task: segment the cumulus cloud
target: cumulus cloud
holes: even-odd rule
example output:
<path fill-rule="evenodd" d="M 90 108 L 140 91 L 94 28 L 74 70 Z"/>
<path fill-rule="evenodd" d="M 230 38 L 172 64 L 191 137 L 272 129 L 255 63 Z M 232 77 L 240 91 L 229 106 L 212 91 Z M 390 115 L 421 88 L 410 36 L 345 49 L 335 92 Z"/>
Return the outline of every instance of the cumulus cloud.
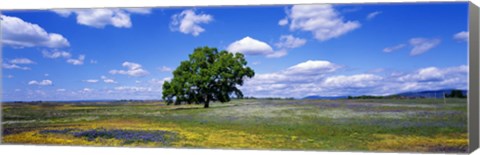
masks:
<path fill-rule="evenodd" d="M 28 67 L 20 66 L 15 64 L 3 63 L 2 64 L 2 68 L 7 69 L 13 69 L 26 70 L 30 70 L 30 68 Z"/>
<path fill-rule="evenodd" d="M 84 88 L 78 92 L 83 93 L 89 93 L 93 91 L 93 89 L 89 88 Z"/>
<path fill-rule="evenodd" d="M 326 73 L 335 71 L 340 68 L 342 67 L 338 65 L 330 62 L 329 61 L 317 60 L 308 60 L 308 61 L 300 63 L 296 65 L 289 67 L 285 72 L 286 74 L 297 75 L 317 74 L 322 73 Z"/>
<path fill-rule="evenodd" d="M 127 68 L 127 70 L 110 70 L 109 73 L 112 74 L 120 74 L 132 76 L 134 77 L 145 76 L 149 74 L 146 70 L 144 70 L 140 64 L 135 63 L 126 61 L 127 62 L 122 63 L 122 66 Z"/>
<path fill-rule="evenodd" d="M 149 14 L 151 13 L 151 9 L 147 8 L 127 8 L 123 9 L 126 10 L 128 12 L 140 14 Z"/>
<path fill-rule="evenodd" d="M 119 28 L 130 28 L 132 25 L 130 17 L 131 14 L 148 14 L 151 12 L 150 9 L 138 8 L 130 8 L 126 9 L 57 9 L 53 11 L 63 17 L 67 17 L 73 14 L 76 15 L 76 19 L 78 24 L 84 25 L 96 28 L 103 28 L 109 25 Z"/>
<path fill-rule="evenodd" d="M 166 77 L 162 79 L 158 79 L 154 78 L 149 81 L 149 83 L 154 85 L 163 86 L 164 82 L 172 80 L 171 79 L 171 77 Z"/>
<path fill-rule="evenodd" d="M 267 58 L 278 58 L 283 57 L 287 55 L 287 51 L 283 49 L 281 50 L 279 50 L 266 55 Z"/>
<path fill-rule="evenodd" d="M 73 65 L 83 65 L 86 56 L 84 55 L 79 55 L 77 59 L 73 58 L 72 57 L 71 59 L 72 55 L 70 52 L 55 50 L 51 51 L 43 50 L 42 53 L 43 57 L 51 59 L 55 59 L 60 58 L 66 59 L 66 62 Z"/>
<path fill-rule="evenodd" d="M 323 86 L 331 88 L 358 88 L 373 87 L 379 84 L 380 81 L 383 80 L 383 77 L 371 74 L 359 74 L 355 75 L 347 76 L 342 75 L 338 76 L 334 76 L 326 78 L 323 82 Z"/>
<path fill-rule="evenodd" d="M 208 14 L 196 14 L 195 11 L 190 9 L 191 10 L 185 10 L 178 14 L 174 14 L 171 18 L 172 20 L 170 24 L 170 27 L 172 31 L 178 31 L 185 34 L 192 34 L 193 36 L 197 36 L 201 33 L 205 31 L 206 30 L 199 25 L 202 24 L 207 24 L 212 21 L 213 21 L 213 16 Z"/>
<path fill-rule="evenodd" d="M 366 18 L 367 20 L 371 20 L 375 18 L 377 16 L 383 12 L 379 11 L 374 11 L 376 12 L 369 13 Z"/>
<path fill-rule="evenodd" d="M 108 83 L 112 84 L 117 83 L 115 80 L 108 78 L 105 76 L 101 76 L 101 80 L 102 79 L 104 83 Z"/>
<path fill-rule="evenodd" d="M 71 53 L 64 51 L 60 51 L 56 50 L 52 51 L 43 50 L 42 53 L 45 58 L 55 59 L 58 58 L 65 58 L 67 59 L 71 57 Z"/>
<path fill-rule="evenodd" d="M 288 18 L 284 18 L 284 19 L 279 20 L 278 24 L 281 26 L 284 26 L 288 24 Z"/>
<path fill-rule="evenodd" d="M 162 66 L 162 67 L 158 69 L 162 72 L 169 72 L 173 71 L 173 69 L 169 67 L 165 66 Z"/>
<path fill-rule="evenodd" d="M 100 80 L 94 79 L 87 79 L 89 80 L 84 80 L 84 82 L 91 83 L 96 83 Z"/>
<path fill-rule="evenodd" d="M 136 92 L 148 92 L 153 90 L 152 88 L 146 87 L 130 86 L 121 86 L 113 88 L 118 91 Z"/>
<path fill-rule="evenodd" d="M 86 55 L 79 55 L 78 59 L 75 59 L 71 58 L 67 60 L 67 64 L 68 63 L 75 65 L 82 65 L 84 64 L 85 56 Z"/>
<path fill-rule="evenodd" d="M 460 41 L 464 41 L 468 42 L 469 38 L 469 32 L 467 31 L 463 31 L 459 32 L 455 34 L 454 34 L 453 38 L 456 40 Z"/>
<path fill-rule="evenodd" d="M 302 46 L 307 42 L 306 39 L 298 38 L 291 35 L 282 35 L 280 38 L 279 42 L 278 42 L 275 44 L 277 48 L 296 48 Z"/>
<path fill-rule="evenodd" d="M 18 58 L 10 60 L 10 63 L 13 64 L 35 64 L 35 62 L 27 58 Z"/>
<path fill-rule="evenodd" d="M 321 41 L 325 41 L 330 39 L 337 38 L 360 27 L 362 25 L 357 21 L 348 21 L 344 20 L 342 16 L 334 9 L 332 5 L 296 5 L 291 8 L 287 13 L 288 22 L 282 21 L 281 24 L 290 23 L 289 30 L 295 30 L 308 31 L 312 33 L 317 40 Z"/>
<path fill-rule="evenodd" d="M 270 58 L 276 58 L 284 56 L 287 54 L 287 51 L 285 50 L 274 51 L 272 47 L 268 44 L 262 41 L 257 40 L 248 36 L 240 40 L 234 42 L 230 44 L 227 48 L 228 51 L 234 53 L 238 53 L 236 52 L 242 53 L 246 55 L 262 55 L 266 56 Z"/>
<path fill-rule="evenodd" d="M 330 96 L 361 95 L 388 95 L 411 91 L 434 90 L 451 88 L 458 89 L 466 89 L 467 83 L 468 67 L 464 65 L 444 68 L 432 67 L 421 68 L 407 73 L 377 74 L 371 72 L 348 75 L 342 75 L 340 70 L 342 66 L 328 61 L 320 60 L 310 60 L 292 66 L 277 72 L 256 74 L 252 79 L 248 79 L 241 88 L 246 96 L 269 97 L 294 97 L 301 98 L 309 95 Z"/>
<path fill-rule="evenodd" d="M 236 52 L 242 53 L 248 55 L 267 55 L 273 53 L 273 50 L 271 46 L 266 43 L 252 38 L 248 36 L 240 40 L 234 42 L 230 44 L 227 48 L 227 50 L 233 53 L 238 53 Z"/>
<path fill-rule="evenodd" d="M 1 15 L 0 21 L 1 25 L 2 35 L 2 44 L 20 48 L 29 47 L 38 47 L 59 48 L 66 47 L 70 46 L 69 41 L 60 34 L 54 33 L 49 33 L 41 27 L 39 25 L 28 22 L 16 17 Z"/>
<path fill-rule="evenodd" d="M 407 45 L 403 44 L 399 44 L 391 47 L 384 48 L 383 51 L 387 53 L 393 52 L 401 49 L 405 47 Z"/>
<path fill-rule="evenodd" d="M 25 70 L 29 70 L 32 68 L 24 66 L 20 66 L 20 65 L 24 65 L 35 64 L 35 62 L 27 58 L 15 58 L 17 59 L 13 59 L 7 62 L 3 62 L 2 64 L 2 68 L 7 69 L 14 69 Z"/>
<path fill-rule="evenodd" d="M 302 46 L 306 43 L 305 39 L 295 37 L 291 35 L 281 35 L 279 41 L 274 45 L 278 48 L 275 51 L 270 45 L 265 42 L 252 38 L 249 36 L 247 36 L 230 44 L 227 48 L 228 51 L 234 53 L 238 53 L 236 52 L 242 53 L 246 55 L 263 55 L 267 57 L 268 58 L 277 58 L 281 57 L 286 56 L 288 52 L 287 49 L 297 48 L 298 47 Z"/>
<path fill-rule="evenodd" d="M 413 48 L 410 53 L 411 56 L 414 56 L 422 54 L 439 45 L 441 41 L 440 39 L 436 39 L 418 38 L 413 38 L 409 40 L 410 45 L 414 47 Z"/>
<path fill-rule="evenodd" d="M 51 80 L 44 80 L 40 81 L 32 80 L 33 81 L 29 81 L 28 84 L 31 85 L 45 86 L 49 86 L 54 84 L 53 83 Z"/>

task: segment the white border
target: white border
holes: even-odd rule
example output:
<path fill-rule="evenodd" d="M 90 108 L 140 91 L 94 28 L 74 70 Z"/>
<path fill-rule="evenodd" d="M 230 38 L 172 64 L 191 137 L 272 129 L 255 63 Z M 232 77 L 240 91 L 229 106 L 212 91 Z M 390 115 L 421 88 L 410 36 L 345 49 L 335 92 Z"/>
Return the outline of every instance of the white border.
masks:
<path fill-rule="evenodd" d="M 294 4 L 329 3 L 390 3 L 429 2 L 440 2 L 463 1 L 468 0 L 341 0 L 277 0 L 238 0 L 234 1 L 218 0 L 174 0 L 170 1 L 160 0 L 156 1 L 148 0 L 80 0 L 76 1 L 68 0 L 0 0 L 0 10 L 52 9 L 57 8 L 90 8 L 113 7 L 168 7 L 191 6 L 221 6 L 244 5 L 271 5 Z M 57 155 L 62 155 L 67 154 L 71 155 L 98 154 L 113 154 L 118 155 L 137 154 L 141 155 L 158 154 L 193 154 L 218 155 L 222 154 L 235 155 L 273 154 L 278 155 L 297 154 L 302 155 L 325 154 L 337 154 L 335 155 L 356 154 L 374 155 L 383 154 L 413 154 L 411 153 L 377 153 L 347 152 L 291 151 L 268 151 L 246 150 L 195 149 L 176 149 L 154 148 L 135 148 L 113 147 L 92 147 L 70 146 L 51 146 L 29 145 L 6 145 L 2 144 L 0 147 L 1 152 L 6 155 L 11 154 Z M 480 1 L 473 0 L 472 2 L 480 7 Z M 480 149 L 471 154 L 480 155 Z"/>
<path fill-rule="evenodd" d="M 267 5 L 298 4 L 327 3 L 396 3 L 403 2 L 401 3 L 416 2 L 438 2 L 467 1 L 469 0 L 228 0 L 173 0 L 169 1 L 163 0 L 159 0 L 155 1 L 151 0 L 79 0 L 75 1 L 71 0 L 0 0 L 0 10 L 36 9 L 70 8 L 116 7 L 168 7 L 191 6 L 213 6 L 244 5 Z M 480 3 L 477 0 L 476 4 Z"/>

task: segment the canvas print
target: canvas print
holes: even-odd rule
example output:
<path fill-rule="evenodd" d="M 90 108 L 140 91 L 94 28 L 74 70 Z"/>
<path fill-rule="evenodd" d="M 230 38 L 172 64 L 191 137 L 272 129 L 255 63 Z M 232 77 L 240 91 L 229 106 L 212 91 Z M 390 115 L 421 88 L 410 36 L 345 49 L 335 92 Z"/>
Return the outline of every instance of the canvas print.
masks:
<path fill-rule="evenodd" d="M 448 3 L 332 4 L 189 7 L 60 9 L 40 10 L 5 10 L 1 11 L 2 75 L 2 134 L 1 143 L 6 144 L 141 147 L 231 149 L 390 152 L 407 152 L 466 153 L 468 146 L 467 132 L 468 20 L 468 2 Z"/>

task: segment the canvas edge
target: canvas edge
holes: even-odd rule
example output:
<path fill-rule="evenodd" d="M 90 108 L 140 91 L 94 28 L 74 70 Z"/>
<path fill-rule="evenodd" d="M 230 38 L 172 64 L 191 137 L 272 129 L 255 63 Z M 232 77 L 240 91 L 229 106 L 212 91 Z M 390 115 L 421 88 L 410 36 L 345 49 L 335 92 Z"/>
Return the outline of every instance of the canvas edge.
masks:
<path fill-rule="evenodd" d="M 480 57 L 479 52 L 479 18 L 479 7 L 474 4 L 475 3 L 470 2 L 469 7 L 469 74 L 468 107 L 468 127 L 469 145 L 468 152 L 472 152 L 479 148 L 479 117 L 479 83 L 480 67 L 479 61 Z"/>

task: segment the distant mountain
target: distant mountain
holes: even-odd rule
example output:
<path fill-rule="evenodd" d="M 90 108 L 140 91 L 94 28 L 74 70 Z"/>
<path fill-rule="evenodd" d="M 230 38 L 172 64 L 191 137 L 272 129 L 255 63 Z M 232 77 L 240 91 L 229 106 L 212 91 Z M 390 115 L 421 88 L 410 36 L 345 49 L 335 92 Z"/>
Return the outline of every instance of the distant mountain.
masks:
<path fill-rule="evenodd" d="M 393 96 L 409 98 L 443 98 L 443 95 L 450 95 L 453 90 L 459 90 L 457 89 L 443 89 L 441 90 L 431 90 L 427 91 L 411 92 L 406 92 L 392 95 L 384 96 L 383 97 L 393 97 Z M 326 99 L 332 100 L 339 99 L 346 99 L 349 97 L 347 96 L 321 96 L 314 95 L 310 96 L 307 96 L 301 99 L 309 100 Z M 463 95 L 466 96 L 467 96 L 467 90 L 461 90 Z M 377 96 L 366 96 L 369 97 L 375 97 Z M 382 97 L 382 96 L 378 96 L 378 97 Z"/>
<path fill-rule="evenodd" d="M 336 99 L 345 99 L 349 97 L 347 96 L 318 96 L 315 95 L 311 96 L 307 96 L 301 99 L 311 100 L 322 99 L 327 99 L 331 100 Z"/>
<path fill-rule="evenodd" d="M 410 92 L 406 92 L 398 94 L 395 95 L 398 96 L 399 96 L 411 98 L 443 98 L 443 95 L 450 95 L 452 91 L 453 90 L 457 90 L 459 89 L 444 89 L 442 90 L 432 90 L 428 91 Z M 468 91 L 466 90 L 461 90 L 463 95 L 467 96 Z"/>

